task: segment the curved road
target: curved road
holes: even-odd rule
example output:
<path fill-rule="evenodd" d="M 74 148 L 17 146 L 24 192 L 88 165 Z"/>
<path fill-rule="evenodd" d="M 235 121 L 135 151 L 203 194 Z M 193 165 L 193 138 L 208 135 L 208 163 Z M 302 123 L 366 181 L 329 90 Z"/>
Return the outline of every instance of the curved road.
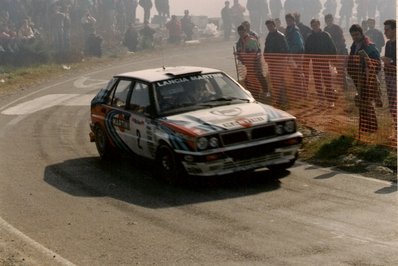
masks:
<path fill-rule="evenodd" d="M 214 42 L 197 46 L 174 49 L 172 53 L 160 52 L 128 58 L 113 66 L 109 65 L 94 71 L 73 75 L 0 99 L 0 265 L 154 265 L 360 265 L 398 265 L 398 221 L 397 188 L 389 183 L 315 167 L 300 162 L 277 181 L 266 171 L 248 175 L 197 181 L 178 186 L 167 185 L 153 178 L 150 163 L 136 163 L 128 159 L 106 164 L 99 160 L 94 144 L 89 142 L 89 102 L 98 89 L 114 74 L 138 69 L 171 65 L 195 65 L 221 68 L 235 77 L 231 43 Z"/>

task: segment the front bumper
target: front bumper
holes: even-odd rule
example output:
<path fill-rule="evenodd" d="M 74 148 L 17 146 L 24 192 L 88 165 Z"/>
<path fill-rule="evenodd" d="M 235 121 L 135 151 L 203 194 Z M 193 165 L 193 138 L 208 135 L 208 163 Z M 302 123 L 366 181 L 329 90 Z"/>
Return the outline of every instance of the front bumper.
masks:
<path fill-rule="evenodd" d="M 288 163 L 297 158 L 298 151 L 301 146 L 302 140 L 302 136 L 300 133 L 296 133 L 284 138 L 273 139 L 260 143 L 250 143 L 250 146 L 240 146 L 235 149 L 221 150 L 216 150 L 210 154 L 208 153 L 200 155 L 188 154 L 180 154 L 182 163 L 186 171 L 189 175 L 204 176 L 224 175 L 242 171 L 248 171 L 266 167 L 270 165 Z"/>

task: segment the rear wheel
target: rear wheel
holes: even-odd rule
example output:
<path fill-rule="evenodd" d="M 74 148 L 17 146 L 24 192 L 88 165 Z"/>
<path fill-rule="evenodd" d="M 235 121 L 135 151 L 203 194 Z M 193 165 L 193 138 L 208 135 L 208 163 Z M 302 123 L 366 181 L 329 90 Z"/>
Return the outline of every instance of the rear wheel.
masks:
<path fill-rule="evenodd" d="M 95 141 L 97 150 L 101 158 L 102 159 L 107 160 L 111 158 L 112 156 L 112 152 L 108 138 L 105 132 L 102 128 L 98 127 L 95 130 Z"/>

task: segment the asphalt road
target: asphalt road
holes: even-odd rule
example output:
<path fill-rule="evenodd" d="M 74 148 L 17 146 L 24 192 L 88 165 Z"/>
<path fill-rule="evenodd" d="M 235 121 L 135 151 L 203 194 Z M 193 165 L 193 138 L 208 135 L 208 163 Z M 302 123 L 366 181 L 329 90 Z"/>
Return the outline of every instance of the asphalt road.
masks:
<path fill-rule="evenodd" d="M 231 43 L 214 43 L 176 49 L 171 52 L 156 52 L 141 56 L 133 56 L 114 64 L 84 73 L 68 73 L 65 77 L 48 81 L 41 86 L 18 92 L 0 99 L 0 265 L 242 265 L 398 265 L 398 220 L 397 187 L 387 182 L 345 174 L 305 164 L 300 162 L 277 180 L 266 170 L 255 174 L 203 180 L 196 180 L 180 185 L 168 185 L 152 178 L 152 164 L 125 159 L 119 162 L 104 163 L 99 160 L 94 144 L 89 142 L 89 100 L 113 74 L 139 69 L 167 65 L 194 65 L 221 68 L 236 77 Z"/>

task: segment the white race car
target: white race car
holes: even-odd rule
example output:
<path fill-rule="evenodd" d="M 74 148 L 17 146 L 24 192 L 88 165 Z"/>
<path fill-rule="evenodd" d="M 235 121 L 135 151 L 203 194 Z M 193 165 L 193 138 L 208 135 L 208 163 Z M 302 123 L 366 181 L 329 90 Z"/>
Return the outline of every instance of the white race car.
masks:
<path fill-rule="evenodd" d="M 172 179 L 185 175 L 208 176 L 221 175 L 267 167 L 272 170 L 283 170 L 292 166 L 297 158 L 303 135 L 297 131 L 296 118 L 283 111 L 256 101 L 240 84 L 221 70 L 199 67 L 182 66 L 145 70 L 126 73 L 114 76 L 105 88 L 100 91 L 92 101 L 91 106 L 90 140 L 95 143 L 101 158 L 109 159 L 120 153 L 129 153 L 154 160 L 157 165 L 157 173 L 163 178 Z"/>

